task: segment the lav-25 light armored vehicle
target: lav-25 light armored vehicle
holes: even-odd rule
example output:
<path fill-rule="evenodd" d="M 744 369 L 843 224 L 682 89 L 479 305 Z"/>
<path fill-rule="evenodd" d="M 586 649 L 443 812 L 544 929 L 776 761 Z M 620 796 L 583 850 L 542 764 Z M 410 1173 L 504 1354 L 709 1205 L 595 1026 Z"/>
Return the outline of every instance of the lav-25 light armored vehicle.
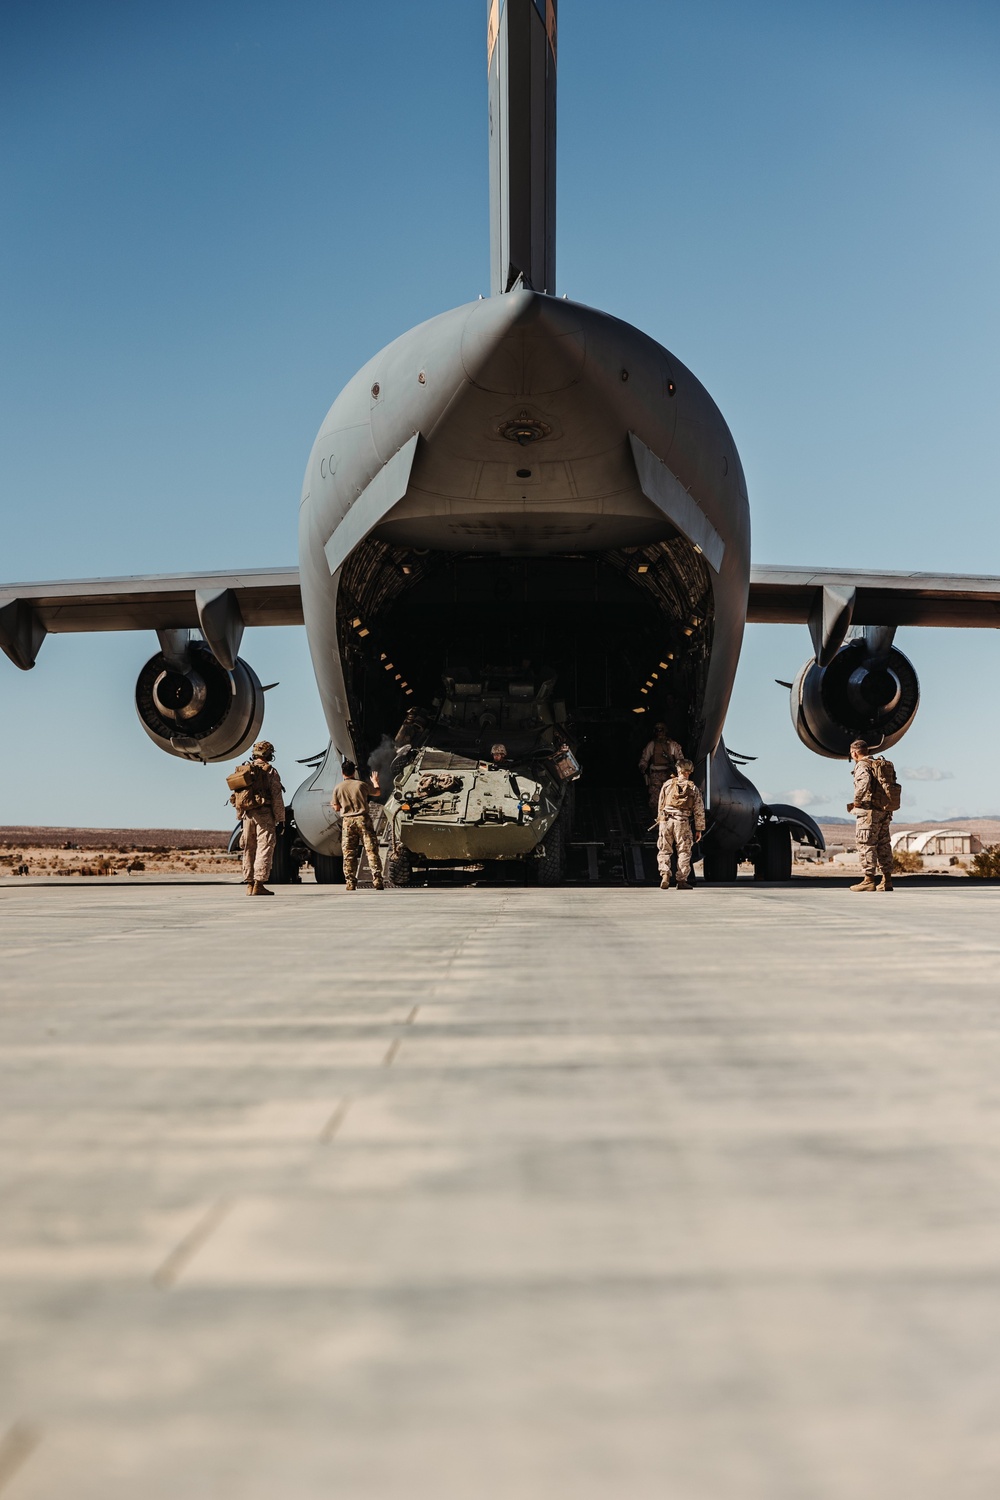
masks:
<path fill-rule="evenodd" d="M 540 884 L 559 884 L 564 874 L 566 817 L 560 818 L 580 770 L 567 733 L 565 703 L 553 699 L 555 677 L 537 679 L 524 673 L 490 672 L 472 680 L 450 676 L 444 679 L 445 694 L 430 725 L 416 721 L 415 743 L 402 746 L 392 768 L 393 784 L 385 806 L 390 839 L 389 874 L 395 885 L 408 883 L 415 865 L 462 866 L 500 861 L 521 862 Z M 502 744 L 504 756 L 492 754 Z"/>

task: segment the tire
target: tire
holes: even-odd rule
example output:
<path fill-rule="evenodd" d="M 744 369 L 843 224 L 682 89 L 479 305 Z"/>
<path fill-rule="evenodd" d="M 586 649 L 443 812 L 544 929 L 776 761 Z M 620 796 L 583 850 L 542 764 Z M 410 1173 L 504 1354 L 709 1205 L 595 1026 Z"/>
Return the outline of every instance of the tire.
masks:
<path fill-rule="evenodd" d="M 766 823 L 759 830 L 760 853 L 755 864 L 755 879 L 763 881 L 776 882 L 789 881 L 792 877 L 792 842 L 790 829 L 786 824 Z"/>
<path fill-rule="evenodd" d="M 292 856 L 291 851 L 295 835 L 286 822 L 277 836 L 269 877 L 270 883 L 275 884 L 299 883 L 299 868 Z"/>
<path fill-rule="evenodd" d="M 565 824 L 560 816 L 558 817 L 545 836 L 543 847 L 544 852 L 535 864 L 538 885 L 544 887 L 556 887 L 564 884 L 566 867 Z"/>
<path fill-rule="evenodd" d="M 344 884 L 343 858 L 339 856 L 332 856 L 313 853 L 312 858 L 316 884 Z"/>
<path fill-rule="evenodd" d="M 401 845 L 396 852 L 387 854 L 385 860 L 385 875 L 387 885 L 392 888 L 405 888 L 411 884 L 413 872 L 412 857 L 410 851 Z"/>
<path fill-rule="evenodd" d="M 703 866 L 703 877 L 706 883 L 733 883 L 737 880 L 738 862 L 737 851 L 710 848 L 705 850 Z"/>

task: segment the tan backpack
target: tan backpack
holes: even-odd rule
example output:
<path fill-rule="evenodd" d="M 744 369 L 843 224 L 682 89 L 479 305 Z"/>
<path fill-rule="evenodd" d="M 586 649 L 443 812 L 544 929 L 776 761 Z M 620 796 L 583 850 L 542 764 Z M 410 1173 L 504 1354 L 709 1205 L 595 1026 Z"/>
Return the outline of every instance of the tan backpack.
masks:
<path fill-rule="evenodd" d="M 901 786 L 897 778 L 893 763 L 882 756 L 870 760 L 875 782 L 881 791 L 884 800 L 880 810 L 893 812 L 899 810 L 901 805 Z"/>
<path fill-rule="evenodd" d="M 254 809 L 271 805 L 268 771 L 262 766 L 252 761 L 239 766 L 226 779 L 231 792 L 230 801 L 241 818 Z"/>

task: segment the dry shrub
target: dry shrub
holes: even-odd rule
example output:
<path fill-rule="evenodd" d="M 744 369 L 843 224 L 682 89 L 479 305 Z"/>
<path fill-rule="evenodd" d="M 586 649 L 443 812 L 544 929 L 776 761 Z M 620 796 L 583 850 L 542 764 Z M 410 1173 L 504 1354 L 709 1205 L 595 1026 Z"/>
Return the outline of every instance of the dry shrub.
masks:
<path fill-rule="evenodd" d="M 969 871 L 970 877 L 981 879 L 1000 879 L 1000 845 L 989 845 L 981 852 L 973 857 Z"/>
<path fill-rule="evenodd" d="M 915 873 L 923 870 L 923 861 L 921 855 L 915 851 L 899 849 L 893 852 L 893 873 Z"/>

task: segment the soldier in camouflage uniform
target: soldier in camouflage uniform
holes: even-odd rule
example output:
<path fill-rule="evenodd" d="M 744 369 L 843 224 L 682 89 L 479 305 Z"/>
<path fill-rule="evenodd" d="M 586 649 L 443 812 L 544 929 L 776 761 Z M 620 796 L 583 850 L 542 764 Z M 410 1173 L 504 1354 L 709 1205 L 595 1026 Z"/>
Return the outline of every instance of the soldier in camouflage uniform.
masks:
<path fill-rule="evenodd" d="M 854 811 L 856 816 L 856 844 L 864 879 L 850 888 L 854 891 L 893 891 L 891 875 L 893 860 L 890 831 L 892 811 L 880 780 L 876 776 L 868 744 L 857 739 L 850 747 L 850 756 L 853 763 L 854 799 L 847 807 L 848 812 Z M 876 884 L 876 876 L 880 870 L 882 879 Z"/>
<path fill-rule="evenodd" d="M 245 806 L 242 811 L 242 832 L 241 839 L 243 879 L 249 895 L 272 895 L 263 882 L 269 878 L 279 830 L 284 822 L 285 814 L 282 785 L 279 774 L 273 765 L 274 751 L 273 743 L 261 740 L 253 746 L 251 764 L 260 768 L 267 789 L 260 794 L 267 800 L 260 803 L 248 796 L 246 800 L 255 804 Z"/>
<path fill-rule="evenodd" d="M 676 774 L 664 783 L 659 794 L 657 813 L 659 828 L 657 862 L 661 877 L 661 889 L 668 889 L 672 883 L 671 867 L 672 857 L 676 852 L 678 890 L 691 890 L 691 861 L 693 844 L 705 831 L 705 810 L 701 792 L 691 779 L 693 764 L 689 759 L 677 760 Z"/>
<path fill-rule="evenodd" d="M 645 780 L 649 799 L 650 810 L 657 816 L 660 792 L 667 779 L 672 775 L 679 759 L 683 753 L 680 745 L 669 737 L 668 727 L 664 722 L 654 724 L 654 737 L 644 748 L 639 761 L 639 769 Z"/>
<path fill-rule="evenodd" d="M 356 765 L 350 761 L 345 761 L 342 766 L 343 780 L 335 787 L 332 797 L 332 807 L 342 818 L 342 846 L 346 889 L 350 891 L 356 890 L 356 880 L 363 842 L 376 891 L 384 889 L 383 874 L 379 850 L 368 808 L 369 801 L 378 796 L 378 789 L 371 781 L 360 777 Z"/>

